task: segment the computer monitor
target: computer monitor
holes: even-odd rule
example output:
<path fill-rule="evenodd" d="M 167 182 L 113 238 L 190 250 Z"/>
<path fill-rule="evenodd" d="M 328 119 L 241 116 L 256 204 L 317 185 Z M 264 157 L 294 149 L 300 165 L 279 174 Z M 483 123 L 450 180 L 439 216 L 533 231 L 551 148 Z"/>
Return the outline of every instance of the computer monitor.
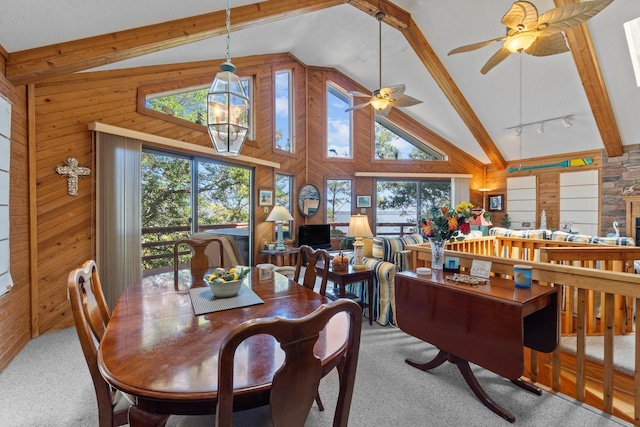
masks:
<path fill-rule="evenodd" d="M 331 247 L 330 224 L 311 224 L 309 225 L 300 225 L 298 229 L 298 246 L 307 245 L 315 249 L 330 249 Z"/>

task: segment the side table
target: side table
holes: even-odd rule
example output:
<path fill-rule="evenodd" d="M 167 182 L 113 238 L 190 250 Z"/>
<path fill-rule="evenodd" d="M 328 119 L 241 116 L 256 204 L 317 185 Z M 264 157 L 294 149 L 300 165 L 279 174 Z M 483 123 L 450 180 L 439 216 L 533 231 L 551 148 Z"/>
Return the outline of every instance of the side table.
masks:
<path fill-rule="evenodd" d="M 369 316 L 369 324 L 372 325 L 373 313 L 373 270 L 371 269 L 354 270 L 352 265 L 349 263 L 348 270 L 340 271 L 334 271 L 332 265 L 329 266 L 328 280 L 334 282 L 339 288 L 339 298 L 348 298 L 352 296 L 347 294 L 345 289 L 347 284 L 365 281 L 367 282 L 368 290 L 368 304 L 361 302 L 364 309 L 368 306 Z M 316 267 L 316 273 L 318 276 L 322 276 L 322 271 L 325 267 L 323 263 L 319 263 Z M 327 298 L 332 299 L 336 298 L 337 296 L 327 291 Z"/>
<path fill-rule="evenodd" d="M 295 247 L 296 248 L 287 248 L 283 250 L 269 249 L 265 249 L 259 250 L 260 254 L 267 255 L 268 257 L 268 262 L 277 266 L 295 266 L 297 261 L 297 256 L 299 252 L 299 248 Z"/>

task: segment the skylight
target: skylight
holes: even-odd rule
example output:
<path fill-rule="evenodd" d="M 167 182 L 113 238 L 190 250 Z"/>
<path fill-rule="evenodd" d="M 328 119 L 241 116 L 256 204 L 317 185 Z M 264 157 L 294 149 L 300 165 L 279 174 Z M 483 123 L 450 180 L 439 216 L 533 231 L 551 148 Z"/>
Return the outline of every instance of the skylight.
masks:
<path fill-rule="evenodd" d="M 640 87 L 640 17 L 626 23 L 624 25 L 626 35 L 631 58 L 636 79 L 637 86 Z"/>

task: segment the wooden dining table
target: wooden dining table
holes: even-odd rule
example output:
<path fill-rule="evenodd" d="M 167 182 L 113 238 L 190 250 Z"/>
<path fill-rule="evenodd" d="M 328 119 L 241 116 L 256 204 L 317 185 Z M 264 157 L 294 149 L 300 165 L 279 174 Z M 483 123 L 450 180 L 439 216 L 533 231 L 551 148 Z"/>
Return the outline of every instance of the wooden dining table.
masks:
<path fill-rule="evenodd" d="M 276 272 L 254 268 L 244 282 L 264 303 L 199 315 L 195 314 L 188 288 L 190 275 L 181 271 L 180 278 L 186 282 L 186 290 L 174 290 L 173 273 L 164 273 L 148 277 L 128 287 L 119 298 L 99 348 L 98 363 L 101 374 L 114 387 L 135 397 L 137 408 L 150 414 L 213 414 L 216 410 L 218 382 L 218 352 L 222 341 L 233 328 L 246 320 L 276 316 L 287 318 L 298 318 L 311 313 L 328 300 L 320 295 Z M 273 337 L 261 335 L 246 340 L 236 351 L 234 373 L 234 410 L 248 409 L 268 404 L 272 376 L 282 364 L 284 354 Z M 338 364 L 347 339 L 348 327 L 347 316 L 337 315 L 327 325 L 315 345 L 314 352 L 321 359 L 325 374 Z"/>

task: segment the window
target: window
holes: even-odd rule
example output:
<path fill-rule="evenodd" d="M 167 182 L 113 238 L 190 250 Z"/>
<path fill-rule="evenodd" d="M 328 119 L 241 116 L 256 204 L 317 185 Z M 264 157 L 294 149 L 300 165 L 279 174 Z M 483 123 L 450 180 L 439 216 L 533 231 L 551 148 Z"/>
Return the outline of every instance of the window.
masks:
<path fill-rule="evenodd" d="M 624 27 L 626 36 L 631 59 L 636 79 L 637 86 L 640 87 L 640 17 L 624 23 Z"/>
<path fill-rule="evenodd" d="M 378 180 L 376 184 L 376 192 L 376 229 L 374 233 L 378 235 L 400 236 L 417 232 L 417 223 L 431 208 L 452 204 L 452 187 L 450 179 L 437 180 Z"/>
<path fill-rule="evenodd" d="M 207 107 L 206 109 L 207 95 L 211 84 L 208 85 L 188 88 L 167 92 L 151 94 L 146 96 L 146 108 L 184 120 L 205 126 L 207 121 Z M 253 125 L 253 81 L 251 77 L 241 78 L 241 82 L 250 102 L 250 106 L 248 114 L 249 133 L 247 137 L 254 140 Z"/>
<path fill-rule="evenodd" d="M 352 148 L 352 130 L 351 111 L 344 111 L 351 107 L 352 98 L 347 93 L 328 81 L 327 86 L 327 156 L 335 158 L 345 158 L 350 159 L 353 157 Z"/>
<path fill-rule="evenodd" d="M 293 191 L 293 176 L 281 174 L 275 174 L 275 185 L 276 189 L 275 194 L 275 205 L 285 206 L 289 212 L 294 216 L 292 211 Z M 292 220 L 287 223 L 283 223 L 283 235 L 284 239 L 288 239 L 292 238 L 292 233 L 291 231 L 293 224 Z M 275 223 L 274 225 L 274 231 L 275 229 Z"/>
<path fill-rule="evenodd" d="M 340 236 L 346 234 L 351 213 L 352 199 L 352 182 L 348 179 L 328 179 L 326 182 L 326 221 L 329 223 L 343 223 L 346 225 L 334 225 L 332 228 L 332 236 Z"/>
<path fill-rule="evenodd" d="M 415 137 L 402 129 L 384 117 L 377 116 L 375 124 L 375 158 L 378 160 L 426 160 L 430 161 L 437 160 L 444 160 L 444 156 Z"/>
<path fill-rule="evenodd" d="M 191 233 L 220 228 L 237 227 L 246 228 L 250 219 L 251 169 L 208 159 L 186 156 L 149 149 L 142 149 L 142 241 L 143 269 L 147 269 L 173 265 L 173 241 L 187 237 Z"/>
<path fill-rule="evenodd" d="M 513 177 L 507 178 L 507 194 L 506 198 L 507 208 L 507 212 L 511 221 L 511 228 L 516 229 L 533 229 L 537 228 L 536 221 L 536 206 L 537 180 L 536 176 L 527 176 L 523 177 Z"/>
<path fill-rule="evenodd" d="M 292 70 L 283 70 L 275 72 L 275 132 L 274 139 L 276 149 L 291 153 L 294 152 L 293 141 L 293 122 L 292 118 L 293 106 L 292 83 Z"/>

